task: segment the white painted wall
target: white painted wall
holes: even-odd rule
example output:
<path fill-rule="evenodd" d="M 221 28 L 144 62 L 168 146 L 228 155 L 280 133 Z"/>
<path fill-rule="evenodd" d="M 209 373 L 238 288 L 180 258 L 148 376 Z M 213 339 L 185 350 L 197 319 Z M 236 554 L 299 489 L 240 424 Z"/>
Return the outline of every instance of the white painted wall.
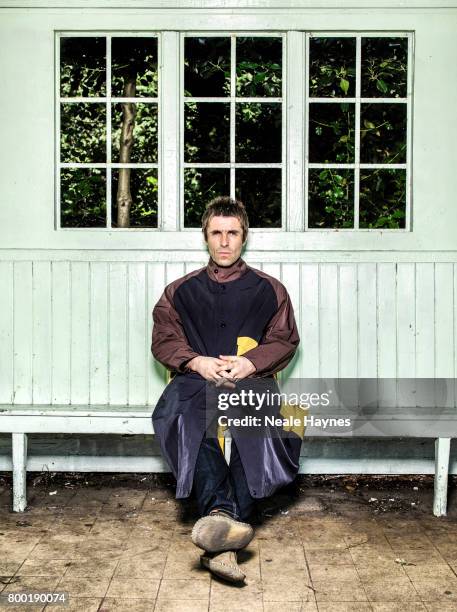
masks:
<path fill-rule="evenodd" d="M 287 372 L 292 376 L 405 377 L 456 376 L 457 359 L 457 249 L 455 185 L 457 122 L 454 103 L 457 98 L 457 3 L 443 0 L 438 8 L 423 0 L 399 2 L 367 0 L 298 2 L 217 1 L 211 2 L 74 1 L 61 8 L 61 2 L 0 1 L 0 77 L 1 81 L 0 214 L 0 403 L 73 403 L 154 404 L 165 382 L 163 369 L 150 356 L 151 310 L 166 283 L 207 261 L 199 231 L 126 230 L 54 230 L 54 30 L 203 30 L 413 31 L 415 39 L 413 107 L 413 183 L 412 232 L 372 231 L 252 232 L 245 258 L 249 263 L 281 278 L 291 293 L 302 337 L 300 352 Z M 289 170 L 288 210 L 297 210 L 302 189 L 293 170 Z M 166 216 L 166 227 L 173 228 L 175 213 Z M 169 174 L 167 193 L 173 193 L 173 176 Z"/>

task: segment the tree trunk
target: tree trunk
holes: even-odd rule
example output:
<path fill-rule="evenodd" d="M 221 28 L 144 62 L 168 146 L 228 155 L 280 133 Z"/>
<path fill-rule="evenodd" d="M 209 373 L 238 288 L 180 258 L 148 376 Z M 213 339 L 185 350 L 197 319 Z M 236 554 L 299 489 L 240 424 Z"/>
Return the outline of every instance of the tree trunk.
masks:
<path fill-rule="evenodd" d="M 120 168 L 117 194 L 116 198 L 117 206 L 117 227 L 130 227 L 130 211 L 132 203 L 132 198 L 130 188 L 130 184 L 131 168 Z M 135 118 L 135 104 L 128 102 L 122 104 L 123 112 L 123 117 L 120 138 L 120 163 L 130 163 L 132 146 L 134 142 L 134 137 L 133 133 Z M 136 74 L 130 74 L 124 78 L 123 97 L 134 97 L 136 92 Z"/>

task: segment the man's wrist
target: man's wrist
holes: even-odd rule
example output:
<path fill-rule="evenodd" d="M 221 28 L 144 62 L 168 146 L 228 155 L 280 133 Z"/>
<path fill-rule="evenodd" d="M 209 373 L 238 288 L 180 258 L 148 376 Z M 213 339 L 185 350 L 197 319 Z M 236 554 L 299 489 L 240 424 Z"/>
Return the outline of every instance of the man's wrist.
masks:
<path fill-rule="evenodd" d="M 186 368 L 191 370 L 192 371 L 196 371 L 196 369 L 197 365 L 200 360 L 200 356 L 196 356 L 188 361 L 186 364 Z"/>

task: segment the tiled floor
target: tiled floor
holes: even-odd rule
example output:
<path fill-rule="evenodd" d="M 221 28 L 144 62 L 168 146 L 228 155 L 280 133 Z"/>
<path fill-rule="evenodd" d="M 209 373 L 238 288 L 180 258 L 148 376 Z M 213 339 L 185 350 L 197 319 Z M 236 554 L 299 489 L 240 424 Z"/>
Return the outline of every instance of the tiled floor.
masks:
<path fill-rule="evenodd" d="M 34 487 L 29 496 L 29 509 L 22 515 L 10 512 L 10 486 L 0 489 L 0 591 L 4 602 L 6 594 L 25 590 L 69 593 L 70 604 L 66 606 L 47 605 L 51 612 L 66 611 L 245 612 L 334 612 L 357 611 L 394 612 L 457 610 L 457 522 L 456 517 L 434 518 L 429 509 L 377 512 L 366 499 L 351 497 L 348 492 L 316 487 L 304 490 L 293 502 L 283 495 L 270 512 L 264 509 L 265 517 L 249 547 L 239 554 L 239 562 L 249 578 L 245 586 L 237 587 L 212 578 L 199 564 L 200 551 L 190 542 L 190 532 L 195 517 L 175 501 L 171 487 L 137 489 L 131 486 L 67 487 L 61 485 Z M 0 610 L 44 610 L 44 605 L 9 605 L 2 603 Z"/>

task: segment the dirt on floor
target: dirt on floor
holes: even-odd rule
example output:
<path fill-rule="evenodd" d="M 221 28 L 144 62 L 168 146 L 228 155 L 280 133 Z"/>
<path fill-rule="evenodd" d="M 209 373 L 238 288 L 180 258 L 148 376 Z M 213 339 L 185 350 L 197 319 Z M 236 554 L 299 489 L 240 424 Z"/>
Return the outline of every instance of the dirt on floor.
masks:
<path fill-rule="evenodd" d="M 258 510 L 261 517 L 275 516 L 277 514 L 300 514 L 308 510 L 342 516 L 363 510 L 375 515 L 393 512 L 400 514 L 419 515 L 432 513 L 434 488 L 434 475 L 397 475 L 393 476 L 375 475 L 298 475 L 294 483 L 284 488 L 275 495 L 258 503 Z M 27 474 L 28 502 L 33 505 L 35 495 L 41 498 L 49 495 L 51 501 L 57 501 L 52 499 L 53 491 L 60 490 L 82 489 L 121 488 L 140 490 L 160 489 L 168 497 L 174 497 L 175 479 L 169 474 L 93 473 L 75 473 L 53 472 L 29 473 Z M 457 518 L 457 476 L 450 476 L 448 490 L 448 519 Z M 0 475 L 0 493 L 5 494 L 12 486 L 12 476 L 8 474 Z M 180 501 L 182 515 L 194 514 L 195 508 L 191 501 Z"/>

